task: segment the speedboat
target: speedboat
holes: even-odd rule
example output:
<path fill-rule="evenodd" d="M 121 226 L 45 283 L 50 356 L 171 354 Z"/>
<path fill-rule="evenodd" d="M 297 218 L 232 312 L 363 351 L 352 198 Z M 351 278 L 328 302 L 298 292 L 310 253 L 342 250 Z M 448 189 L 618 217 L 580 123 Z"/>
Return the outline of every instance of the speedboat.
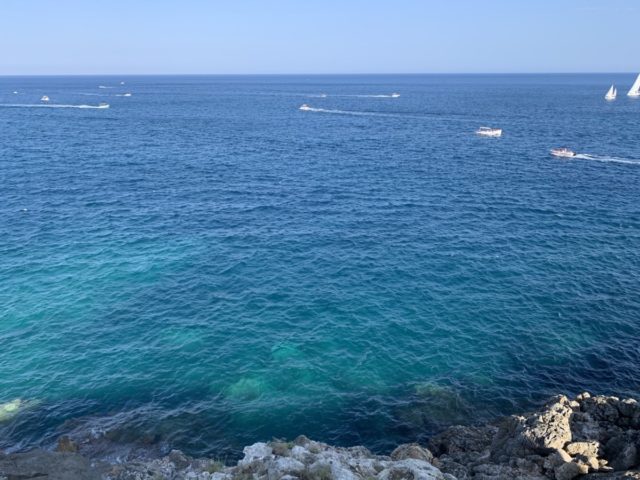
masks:
<path fill-rule="evenodd" d="M 49 102 L 50 100 L 48 96 L 47 95 L 43 95 L 40 100 L 43 102 Z"/>
<path fill-rule="evenodd" d="M 392 93 L 391 96 L 391 98 L 396 98 L 400 97 L 400 94 L 398 93 Z"/>
<path fill-rule="evenodd" d="M 130 97 L 133 95 L 130 93 L 125 93 L 121 96 L 126 97 Z"/>
<path fill-rule="evenodd" d="M 310 105 L 304 104 L 299 107 L 299 110 L 306 111 L 310 111 L 311 109 Z"/>
<path fill-rule="evenodd" d="M 18 91 L 13 91 L 13 94 L 18 94 Z"/>
<path fill-rule="evenodd" d="M 121 80 L 120 85 L 125 85 L 125 83 L 126 82 L 122 81 Z"/>
<path fill-rule="evenodd" d="M 483 136 L 490 137 L 501 137 L 502 133 L 502 129 L 487 127 L 480 127 L 476 132 L 476 134 Z"/>
<path fill-rule="evenodd" d="M 100 102 L 97 108 L 104 109 L 108 108 L 111 106 L 107 103 L 103 102 Z"/>
<path fill-rule="evenodd" d="M 325 93 L 323 93 L 319 95 L 321 99 L 322 98 L 326 98 L 327 96 L 327 94 Z"/>
<path fill-rule="evenodd" d="M 571 158 L 576 156 L 575 152 L 565 147 L 560 147 L 562 148 L 555 148 L 550 151 L 551 155 L 558 157 L 567 158 Z"/>

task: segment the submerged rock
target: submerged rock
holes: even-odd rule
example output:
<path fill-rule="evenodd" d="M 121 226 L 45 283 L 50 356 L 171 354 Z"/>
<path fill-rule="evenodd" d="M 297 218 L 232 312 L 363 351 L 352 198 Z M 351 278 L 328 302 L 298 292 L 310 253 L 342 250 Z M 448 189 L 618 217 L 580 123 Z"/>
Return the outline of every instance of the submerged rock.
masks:
<path fill-rule="evenodd" d="M 28 408 L 37 405 L 37 402 L 25 400 L 18 398 L 11 401 L 4 403 L 0 403 L 0 422 L 9 421 Z"/>
<path fill-rule="evenodd" d="M 226 391 L 227 396 L 230 398 L 245 400 L 251 400 L 259 398 L 263 393 L 269 389 L 268 384 L 263 378 L 242 378 L 230 386 Z"/>

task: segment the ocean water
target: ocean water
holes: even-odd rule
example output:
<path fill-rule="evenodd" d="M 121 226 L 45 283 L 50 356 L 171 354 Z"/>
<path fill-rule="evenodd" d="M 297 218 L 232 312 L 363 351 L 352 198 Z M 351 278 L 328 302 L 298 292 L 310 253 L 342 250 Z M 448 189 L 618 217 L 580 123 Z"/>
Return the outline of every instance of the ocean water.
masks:
<path fill-rule="evenodd" d="M 190 453 L 233 457 L 248 442 L 303 435 L 343 445 L 362 444 L 384 453 L 400 441 L 421 440 L 453 423 L 472 423 L 531 407 L 553 394 L 585 391 L 640 395 L 640 101 L 622 95 L 615 103 L 602 100 L 612 80 L 623 94 L 633 75 L 608 75 L 20 77 L 0 77 L 0 405 L 0 448 L 13 450 L 52 445 L 60 434 L 106 436 L 116 442 L 174 446 Z M 501 139 L 478 138 L 473 131 L 484 124 L 505 129 Z M 568 146 L 582 154 L 569 161 L 547 154 L 555 146 Z M 64 108 L 34 107 L 45 94 Z M 110 109 L 73 108 L 108 102 Z M 298 110 L 306 102 L 313 111 Z"/>

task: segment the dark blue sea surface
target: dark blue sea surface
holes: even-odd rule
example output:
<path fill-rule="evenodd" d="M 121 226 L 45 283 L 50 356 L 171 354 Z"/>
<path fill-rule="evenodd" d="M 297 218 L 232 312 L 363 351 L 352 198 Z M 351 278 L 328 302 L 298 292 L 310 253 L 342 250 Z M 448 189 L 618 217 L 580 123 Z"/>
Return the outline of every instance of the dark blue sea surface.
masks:
<path fill-rule="evenodd" d="M 597 392 L 640 396 L 640 101 L 624 95 L 634 75 L 612 75 L 5 77 L 0 78 L 0 447 L 13 450 L 52 445 L 58 435 L 109 432 L 109 439 L 166 443 L 194 454 L 232 455 L 249 442 L 302 435 L 340 444 L 362 444 L 384 453 L 400 441 L 421 440 L 446 425 L 481 421 L 530 407 L 557 393 Z M 550 157 L 549 148 L 566 145 L 582 155 L 570 160 Z M 480 138 L 473 132 L 482 125 L 504 128 L 502 139 Z M 622 95 L 613 103 L 602 98 L 613 81 Z M 102 102 L 110 104 L 109 109 L 73 108 Z M 42 95 L 50 96 L 49 106 L 38 107 Z"/>

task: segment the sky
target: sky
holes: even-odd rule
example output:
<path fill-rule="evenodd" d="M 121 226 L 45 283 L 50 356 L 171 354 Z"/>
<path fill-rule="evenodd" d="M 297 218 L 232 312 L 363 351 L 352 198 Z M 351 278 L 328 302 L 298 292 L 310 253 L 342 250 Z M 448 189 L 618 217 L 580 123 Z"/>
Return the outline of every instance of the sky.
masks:
<path fill-rule="evenodd" d="M 365 73 L 470 73 L 639 72 L 640 0 L 253 0 L 0 0 L 0 75 L 81 74 L 264 74 Z"/>

